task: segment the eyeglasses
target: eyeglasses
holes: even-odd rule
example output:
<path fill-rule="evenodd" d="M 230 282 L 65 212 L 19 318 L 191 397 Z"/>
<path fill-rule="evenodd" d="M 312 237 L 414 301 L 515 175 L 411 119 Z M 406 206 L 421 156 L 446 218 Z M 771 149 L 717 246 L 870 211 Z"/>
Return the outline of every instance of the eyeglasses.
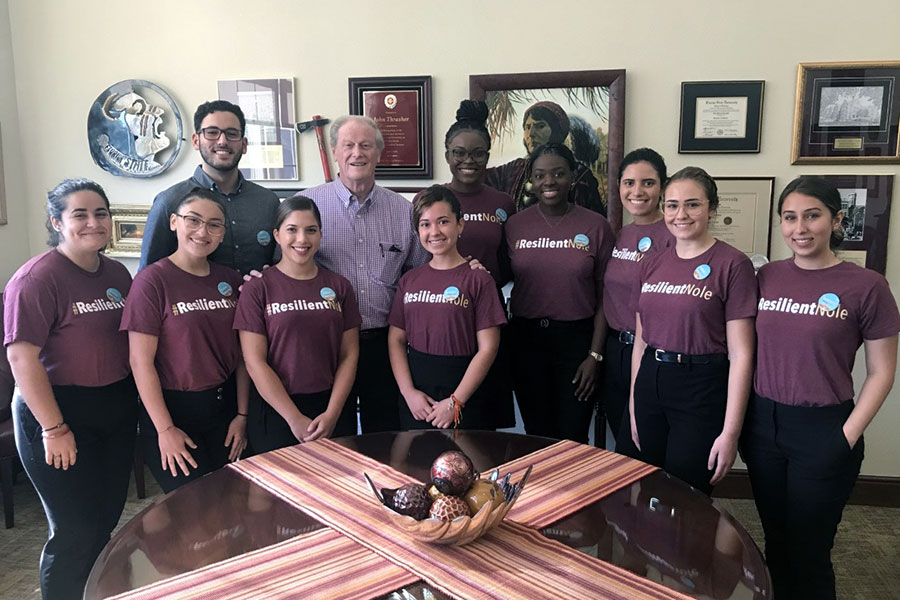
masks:
<path fill-rule="evenodd" d="M 199 134 L 200 132 L 206 140 L 213 141 L 218 140 L 221 134 L 224 133 L 227 140 L 230 141 L 240 141 L 243 137 L 243 133 L 238 129 L 232 128 L 224 129 L 224 130 L 217 127 L 207 127 L 199 130 Z"/>
<path fill-rule="evenodd" d="M 468 151 L 462 148 L 457 147 L 450 149 L 451 156 L 456 160 L 462 162 L 468 157 L 471 157 L 474 162 L 486 162 L 490 153 L 483 149 L 477 149 L 470 151 Z"/>
<path fill-rule="evenodd" d="M 191 215 L 185 215 L 174 213 L 178 217 L 182 218 L 186 228 L 191 231 L 199 230 L 204 224 L 209 235 L 216 237 L 221 236 L 224 234 L 226 228 L 223 223 L 206 221 Z"/>
<path fill-rule="evenodd" d="M 677 213 L 682 206 L 686 213 L 694 215 L 700 213 L 705 205 L 705 203 L 699 200 L 689 200 L 682 203 L 680 203 L 673 201 L 665 201 L 663 204 L 663 209 L 665 213 L 673 214 Z"/>

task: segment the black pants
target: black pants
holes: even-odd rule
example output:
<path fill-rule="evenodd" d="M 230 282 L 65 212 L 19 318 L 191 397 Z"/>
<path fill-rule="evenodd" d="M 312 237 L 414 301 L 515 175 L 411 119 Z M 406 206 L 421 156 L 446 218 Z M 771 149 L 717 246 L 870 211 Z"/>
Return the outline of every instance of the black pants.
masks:
<path fill-rule="evenodd" d="M 185 432 L 198 447 L 188 449 L 198 468 L 189 467 L 189 474 L 185 475 L 179 468 L 177 477 L 162 467 L 157 432 L 145 407 L 141 405 L 140 416 L 140 429 L 146 464 L 163 491 L 167 493 L 226 465 L 228 461 L 229 448 L 225 444 L 229 425 L 236 415 L 236 389 L 234 375 L 219 386 L 201 391 L 184 391 L 162 390 L 166 405 L 175 426 Z"/>
<path fill-rule="evenodd" d="M 462 379 L 472 359 L 472 356 L 441 356 L 424 353 L 408 348 L 408 360 L 414 386 L 436 401 L 443 400 L 452 394 Z M 491 387 L 484 388 L 488 378 L 466 402 L 458 428 L 463 429 L 491 429 L 494 419 L 494 413 L 490 403 L 492 399 L 485 391 Z M 427 421 L 419 421 L 414 418 L 404 398 L 398 394 L 398 407 L 403 430 L 430 429 L 434 426 Z"/>
<path fill-rule="evenodd" d="M 741 440 L 741 454 L 748 467 L 755 501 L 765 533 L 765 555 L 773 581 L 776 600 L 816 599 L 823 600 L 835 598 L 835 578 L 830 556 L 838 524 L 861 467 L 865 444 L 862 437 L 851 450 L 841 428 L 854 407 L 853 400 L 827 407 L 802 407 L 786 405 L 755 395 L 749 405 Z"/>
<path fill-rule="evenodd" d="M 74 433 L 77 451 L 76 462 L 65 471 L 46 464 L 41 427 L 17 390 L 12 404 L 17 448 L 25 470 L 39 494 L 48 520 L 49 538 L 44 546 L 40 562 L 40 585 L 44 599 L 80 599 L 88 576 L 95 560 L 107 542 L 120 517 L 127 495 L 137 428 L 137 393 L 131 377 L 104 387 L 53 386 L 53 391 L 64 420 Z"/>
<path fill-rule="evenodd" d="M 600 399 L 611 431 L 616 441 L 616 452 L 640 459 L 639 452 L 631 439 L 630 415 L 628 407 L 630 391 L 631 370 L 633 345 L 624 343 L 619 340 L 617 331 L 611 331 L 605 342 L 605 371 L 601 388 Z M 604 447 L 605 440 L 599 439 L 594 442 L 599 447 Z"/>
<path fill-rule="evenodd" d="M 400 429 L 400 421 L 397 403 L 399 392 L 390 364 L 387 341 L 387 328 L 363 330 L 360 335 L 360 353 L 354 385 L 345 405 L 345 410 L 341 420 L 342 424 L 347 422 L 346 413 L 355 416 L 356 401 L 357 397 L 362 433 L 368 433 L 386 431 L 395 431 Z"/>
<path fill-rule="evenodd" d="M 511 369 L 512 359 L 511 355 L 509 325 L 501 325 L 500 330 L 500 341 L 497 354 L 481 387 L 490 400 L 490 408 L 491 416 L 490 429 L 511 428 L 516 426 Z"/>
<path fill-rule="evenodd" d="M 261 404 L 261 417 L 262 421 L 260 429 L 261 436 L 253 441 L 254 448 L 257 453 L 261 453 L 293 445 L 299 443 L 293 434 L 288 424 L 280 414 L 270 405 L 261 398 L 257 399 Z M 326 390 L 321 392 L 306 394 L 294 394 L 290 396 L 295 405 L 304 416 L 313 419 L 326 411 L 332 390 Z M 339 432 L 336 424 L 333 436 L 350 435 L 355 434 L 355 429 L 351 434 Z"/>
<path fill-rule="evenodd" d="M 648 348 L 643 357 L 635 383 L 635 416 L 641 448 L 640 455 L 642 460 L 661 468 L 707 494 L 714 488 L 710 483 L 714 471 L 707 469 L 709 455 L 713 442 L 722 433 L 727 403 L 728 361 L 717 364 L 678 364 L 658 362 L 654 357 L 653 349 Z"/>
<path fill-rule="evenodd" d="M 516 397 L 527 434 L 587 443 L 590 423 L 594 407 L 593 400 L 582 402 L 575 397 L 575 386 L 572 382 L 578 367 L 588 356 L 593 332 L 593 319 L 574 321 L 555 321 L 544 319 L 532 319 L 514 318 L 510 324 L 511 342 L 513 353 L 513 377 Z"/>

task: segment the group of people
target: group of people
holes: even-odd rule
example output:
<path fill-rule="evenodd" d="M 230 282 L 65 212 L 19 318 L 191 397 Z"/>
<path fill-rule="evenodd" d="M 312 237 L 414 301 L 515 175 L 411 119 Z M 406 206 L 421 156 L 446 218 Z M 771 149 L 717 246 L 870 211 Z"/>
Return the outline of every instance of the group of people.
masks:
<path fill-rule="evenodd" d="M 166 492 L 246 455 L 332 436 L 366 432 L 435 427 L 499 428 L 513 425 L 513 391 L 529 434 L 586 442 L 595 402 L 607 415 L 619 451 L 659 466 L 708 494 L 742 451 L 766 535 L 766 554 L 778 598 L 834 596 L 830 551 L 841 514 L 862 463 L 863 433 L 893 385 L 900 316 L 884 277 L 836 258 L 842 214 L 839 192 L 821 178 L 802 177 L 787 185 L 778 202 L 782 233 L 793 257 L 754 270 L 747 256 L 711 235 L 707 226 L 718 205 L 716 183 L 704 170 L 689 166 L 668 177 L 663 157 L 646 147 L 626 154 L 619 171 L 619 195 L 632 221 L 615 236 L 598 203 L 573 197 L 586 170 L 565 144 L 566 116 L 553 102 L 536 104 L 525 115 L 527 159 L 515 166 L 513 196 L 487 184 L 499 171 L 487 168 L 491 146 L 486 104 L 466 100 L 444 139 L 451 182 L 422 190 L 412 202 L 375 184 L 375 171 L 384 143 L 375 121 L 354 115 L 336 119 L 329 134 L 340 177 L 280 203 L 274 193 L 244 179 L 237 167 L 247 145 L 241 108 L 224 101 L 205 102 L 195 113 L 192 144 L 203 160 L 191 178 L 159 194 L 150 210 L 137 277 L 101 253 L 111 236 L 110 204 L 101 186 L 86 180 L 65 180 L 47 195 L 50 249 L 25 263 L 10 280 L 4 294 L 4 343 L 18 385 L 13 403 L 18 451 L 47 511 L 51 532 L 41 560 L 41 587 L 46 598 L 79 597 L 90 569 L 122 512 L 137 428 L 150 471 Z M 865 343 L 867 376 L 856 402 L 850 374 L 857 350 Z M 500 288 L 513 283 L 508 306 Z"/>

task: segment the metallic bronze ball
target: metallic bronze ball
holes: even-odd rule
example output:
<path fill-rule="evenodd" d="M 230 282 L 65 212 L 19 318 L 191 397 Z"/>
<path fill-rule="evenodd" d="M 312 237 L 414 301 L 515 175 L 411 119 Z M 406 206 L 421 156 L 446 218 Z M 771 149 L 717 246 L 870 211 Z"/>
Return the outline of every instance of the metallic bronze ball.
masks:
<path fill-rule="evenodd" d="M 432 501 L 424 486 L 420 484 L 411 483 L 403 486 L 397 489 L 390 500 L 389 507 L 401 514 L 410 516 L 417 520 L 421 520 L 428 517 Z"/>
<path fill-rule="evenodd" d="M 465 454 L 459 451 L 447 451 L 438 456 L 432 465 L 431 471 L 432 483 L 443 494 L 454 496 L 460 496 L 465 493 L 475 479 L 476 475 L 473 463 Z"/>

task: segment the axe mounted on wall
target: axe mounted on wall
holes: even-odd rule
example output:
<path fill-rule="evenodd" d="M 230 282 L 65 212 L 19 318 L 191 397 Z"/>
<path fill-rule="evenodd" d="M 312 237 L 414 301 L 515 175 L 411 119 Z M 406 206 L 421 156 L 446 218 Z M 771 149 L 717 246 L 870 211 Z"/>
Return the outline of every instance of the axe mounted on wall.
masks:
<path fill-rule="evenodd" d="M 302 133 L 311 129 L 315 129 L 318 143 L 325 181 L 329 182 L 333 180 L 331 172 L 330 161 L 326 148 L 323 126 L 329 122 L 329 119 L 321 117 L 320 115 L 314 115 L 310 121 L 302 122 L 296 124 L 297 133 Z"/>

